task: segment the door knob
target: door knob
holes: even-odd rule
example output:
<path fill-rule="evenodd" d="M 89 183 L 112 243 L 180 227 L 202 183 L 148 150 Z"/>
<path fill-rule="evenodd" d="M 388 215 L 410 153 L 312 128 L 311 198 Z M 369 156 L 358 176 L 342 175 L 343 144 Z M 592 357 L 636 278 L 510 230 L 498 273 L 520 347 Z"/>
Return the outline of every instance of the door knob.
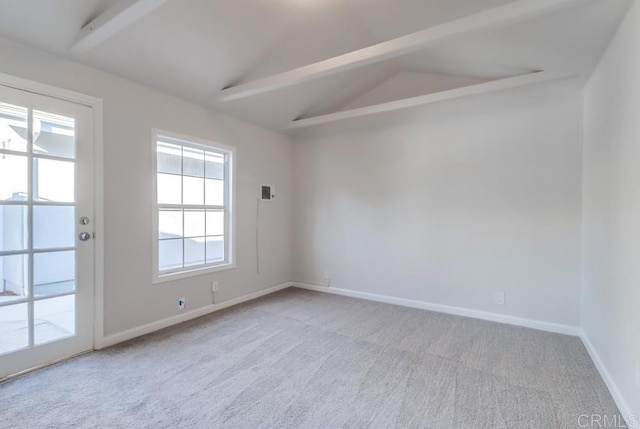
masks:
<path fill-rule="evenodd" d="M 82 241 L 87 241 L 91 238 L 91 234 L 87 232 L 81 232 L 79 235 L 79 239 Z"/>

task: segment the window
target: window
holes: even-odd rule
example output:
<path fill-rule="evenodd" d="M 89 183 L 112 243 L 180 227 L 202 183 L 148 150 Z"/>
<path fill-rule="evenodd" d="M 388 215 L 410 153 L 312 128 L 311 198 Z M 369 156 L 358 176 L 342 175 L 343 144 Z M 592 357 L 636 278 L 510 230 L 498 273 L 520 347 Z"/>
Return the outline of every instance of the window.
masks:
<path fill-rule="evenodd" d="M 158 282 L 210 272 L 234 267 L 233 248 L 233 173 L 234 149 L 229 147 L 188 137 L 182 137 L 154 130 L 153 137 L 155 159 L 154 214 L 155 247 L 154 256 L 154 281 Z"/>

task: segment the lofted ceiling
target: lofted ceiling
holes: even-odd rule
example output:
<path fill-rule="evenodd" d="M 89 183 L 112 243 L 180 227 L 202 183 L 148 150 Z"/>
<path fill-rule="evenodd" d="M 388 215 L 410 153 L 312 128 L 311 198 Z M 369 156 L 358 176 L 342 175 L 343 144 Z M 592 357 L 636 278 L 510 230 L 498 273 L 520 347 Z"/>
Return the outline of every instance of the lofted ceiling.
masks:
<path fill-rule="evenodd" d="M 83 26 L 115 6 L 136 0 L 1 0 L 0 5 L 0 36 L 35 46 L 275 130 L 283 129 L 295 119 L 325 114 L 544 70 L 567 73 L 585 82 L 633 0 L 586 0 L 551 12 L 446 38 L 420 51 L 232 101 L 221 100 L 222 89 L 311 64 L 471 15 L 510 4 L 511 0 L 168 0 L 86 52 L 76 53 L 71 50 Z"/>

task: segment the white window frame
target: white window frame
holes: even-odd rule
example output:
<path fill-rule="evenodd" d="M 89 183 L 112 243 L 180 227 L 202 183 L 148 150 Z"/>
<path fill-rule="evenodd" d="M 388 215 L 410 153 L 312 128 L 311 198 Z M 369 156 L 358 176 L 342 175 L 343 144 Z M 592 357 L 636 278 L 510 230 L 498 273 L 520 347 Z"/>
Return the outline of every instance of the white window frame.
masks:
<path fill-rule="evenodd" d="M 152 217 L 153 233 L 153 284 L 160 283 L 236 268 L 235 237 L 235 157 L 236 151 L 234 147 L 195 137 L 178 134 L 155 128 L 152 131 L 152 183 L 153 213 Z M 159 271 L 159 212 L 161 207 L 158 203 L 157 186 L 157 143 L 158 139 L 189 147 L 223 153 L 227 156 L 227 164 L 225 170 L 225 198 L 224 202 L 225 224 L 225 238 L 224 242 L 225 250 L 225 260 L 217 263 L 194 267 L 186 267 L 163 273 Z M 191 206 L 181 205 L 187 209 Z"/>

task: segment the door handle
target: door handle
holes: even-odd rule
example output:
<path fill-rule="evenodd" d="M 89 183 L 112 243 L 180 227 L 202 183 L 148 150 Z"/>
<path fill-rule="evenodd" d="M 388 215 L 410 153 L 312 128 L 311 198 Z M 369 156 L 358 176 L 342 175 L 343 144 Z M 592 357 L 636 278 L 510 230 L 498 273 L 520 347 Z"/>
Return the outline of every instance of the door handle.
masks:
<path fill-rule="evenodd" d="M 87 232 L 81 232 L 79 235 L 79 239 L 82 241 L 87 241 L 91 238 L 91 234 Z"/>

